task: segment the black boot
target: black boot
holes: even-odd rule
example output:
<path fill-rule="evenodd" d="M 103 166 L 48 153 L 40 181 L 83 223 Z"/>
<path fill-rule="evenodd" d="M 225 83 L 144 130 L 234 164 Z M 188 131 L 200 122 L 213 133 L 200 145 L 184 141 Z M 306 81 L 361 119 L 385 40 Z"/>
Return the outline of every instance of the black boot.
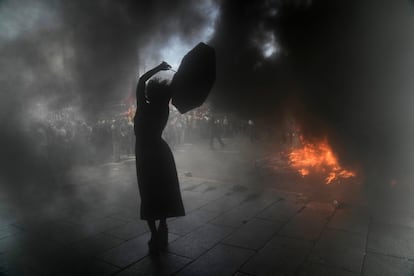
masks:
<path fill-rule="evenodd" d="M 160 242 L 158 236 L 153 234 L 148 242 L 149 253 L 152 255 L 158 255 L 159 253 Z"/>

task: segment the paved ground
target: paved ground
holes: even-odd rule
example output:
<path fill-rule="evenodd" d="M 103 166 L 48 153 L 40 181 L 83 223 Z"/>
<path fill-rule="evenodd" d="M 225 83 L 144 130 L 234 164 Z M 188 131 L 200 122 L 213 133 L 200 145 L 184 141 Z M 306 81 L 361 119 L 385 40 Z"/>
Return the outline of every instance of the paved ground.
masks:
<path fill-rule="evenodd" d="M 175 153 L 181 180 L 181 187 L 187 213 L 185 217 L 169 220 L 170 240 L 168 250 L 157 259 L 148 255 L 147 243 L 149 236 L 147 225 L 138 219 L 139 206 L 134 171 L 134 159 L 128 158 L 120 163 L 111 163 L 100 166 L 79 168 L 71 174 L 77 179 L 76 203 L 83 202 L 84 206 L 62 208 L 58 207 L 38 215 L 34 209 L 32 216 L 18 217 L 16 206 L 0 205 L 0 275 L 240 275 L 414 275 L 414 214 L 403 210 L 395 211 L 385 207 L 380 210 L 360 197 L 364 192 L 360 185 L 355 183 L 338 183 L 331 187 L 318 184 L 313 188 L 310 183 L 293 176 L 263 178 L 253 167 L 254 153 L 242 151 L 240 142 L 228 140 L 226 148 L 210 152 L 205 145 L 185 145 L 177 149 Z M 343 204 L 337 209 L 332 203 L 332 199 L 339 196 Z M 185 173 L 191 170 L 192 177 Z"/>

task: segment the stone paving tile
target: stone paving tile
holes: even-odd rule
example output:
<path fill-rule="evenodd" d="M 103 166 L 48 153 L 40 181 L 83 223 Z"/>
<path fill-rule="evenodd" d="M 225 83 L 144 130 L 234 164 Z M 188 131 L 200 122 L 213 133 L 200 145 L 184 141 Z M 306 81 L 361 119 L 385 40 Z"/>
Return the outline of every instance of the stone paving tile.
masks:
<path fill-rule="evenodd" d="M 121 226 L 113 228 L 105 232 L 106 233 L 118 238 L 125 240 L 128 240 L 140 235 L 148 231 L 149 231 L 148 226 L 147 226 L 145 221 L 137 220 L 138 221 L 133 221 Z"/>
<path fill-rule="evenodd" d="M 97 275 L 101 276 L 112 275 L 117 271 L 119 271 L 119 268 L 116 267 L 107 263 L 99 261 L 95 261 L 92 265 L 88 267 L 88 271 L 89 275 Z"/>
<path fill-rule="evenodd" d="M 19 261 L 27 267 L 31 268 L 37 272 L 46 275 L 55 275 L 61 272 L 70 270 L 76 267 L 82 267 L 86 264 L 88 260 L 81 256 L 77 254 L 73 251 L 67 248 L 57 247 L 50 247 L 43 244 L 43 248 L 38 245 L 34 247 L 30 247 L 23 251 L 19 256 Z"/>
<path fill-rule="evenodd" d="M 110 214 L 109 217 L 121 220 L 134 221 L 140 220 L 140 210 L 138 205 L 137 207 L 125 209 L 123 208 L 114 212 L 115 213 Z"/>
<path fill-rule="evenodd" d="M 85 275 L 92 275 L 107 276 L 112 275 L 118 271 L 121 270 L 117 267 L 101 261 L 97 261 L 95 260 L 93 261 L 86 261 L 83 263 L 74 265 L 56 274 L 56 276 L 62 276 Z"/>
<path fill-rule="evenodd" d="M 183 217 L 180 217 L 170 223 L 168 227 L 170 232 L 176 234 L 180 235 L 184 235 L 190 232 L 206 223 L 218 215 L 216 212 L 212 212 L 203 210 L 199 209 L 201 210 L 196 210 L 190 213 Z"/>
<path fill-rule="evenodd" d="M 35 248 L 36 246 L 40 246 L 40 249 L 49 248 L 53 248 L 57 247 L 56 243 L 53 243 L 48 240 L 34 240 L 35 242 L 32 241 L 31 236 L 30 237 L 24 232 L 18 234 L 10 236 L 0 239 L 0 254 L 11 253 L 21 252 L 26 250 L 29 248 Z"/>
<path fill-rule="evenodd" d="M 242 202 L 242 203 L 229 211 L 219 216 L 210 222 L 219 225 L 229 226 L 234 227 L 238 227 L 245 223 L 265 208 L 273 203 L 275 199 L 270 199 L 266 197 L 258 197 L 253 199 Z"/>
<path fill-rule="evenodd" d="M 357 276 L 361 274 L 353 272 L 352 272 L 341 269 L 336 267 L 332 267 L 319 264 L 311 263 L 301 266 L 301 267 L 296 275 L 299 276 Z"/>
<path fill-rule="evenodd" d="M 33 234 L 25 231 L 20 234 L 12 236 L 14 245 L 14 249 L 18 249 L 15 251 L 20 251 L 30 253 L 36 253 L 40 254 L 54 250 L 58 248 L 65 248 L 62 244 L 56 242 L 50 239 L 45 238 L 43 239 L 38 239 L 38 236 Z"/>
<path fill-rule="evenodd" d="M 122 268 L 127 266 L 139 260 L 144 257 L 148 254 L 148 247 L 147 243 L 150 238 L 150 234 L 147 233 L 130 240 L 122 244 L 103 253 L 99 258 L 109 263 Z"/>
<path fill-rule="evenodd" d="M 8 223 L 10 222 L 0 220 L 0 231 L 5 230 L 6 230 L 6 229 L 11 227 L 13 223 Z"/>
<path fill-rule="evenodd" d="M 172 233 L 168 233 L 168 242 L 169 244 L 173 242 L 182 236 Z"/>
<path fill-rule="evenodd" d="M 351 232 L 356 233 L 363 235 L 367 235 L 368 231 L 368 228 L 370 220 L 369 216 L 363 212 L 357 209 L 337 209 L 333 217 L 328 224 L 327 227 L 335 229 L 338 229 Z"/>
<path fill-rule="evenodd" d="M 242 264 L 248 260 L 250 256 L 254 255 L 254 251 L 230 246 L 224 245 L 219 244 L 193 262 L 182 270 L 176 275 L 187 275 L 191 276 L 195 275 L 200 276 L 206 275 L 207 276 L 215 275 L 216 276 L 226 275 L 231 275 L 235 273 Z"/>
<path fill-rule="evenodd" d="M 147 256 L 138 262 L 127 269 L 115 275 L 118 276 L 126 276 L 149 275 L 172 275 L 191 261 L 191 259 L 186 258 L 172 254 L 166 253 L 162 253 L 157 257 Z"/>
<path fill-rule="evenodd" d="M 198 191 L 191 190 L 189 191 L 181 191 L 182 198 L 185 200 L 186 199 L 197 199 L 206 201 L 210 201 L 203 197 L 202 193 Z"/>
<path fill-rule="evenodd" d="M 205 179 L 201 179 L 192 177 L 188 177 L 181 175 L 180 171 L 179 174 L 179 178 L 180 186 L 181 190 L 191 190 L 202 184 L 206 181 Z"/>
<path fill-rule="evenodd" d="M 91 235 L 96 234 L 110 230 L 121 226 L 127 224 L 126 220 L 122 220 L 110 217 L 104 217 L 106 218 L 102 218 L 84 222 L 80 225 L 80 229 L 86 233 Z"/>
<path fill-rule="evenodd" d="M 85 231 L 82 229 L 75 227 L 71 227 L 73 228 L 66 229 L 63 231 L 59 232 L 55 230 L 52 232 L 47 232 L 42 234 L 41 238 L 46 238 L 46 240 L 49 235 L 50 240 L 51 240 L 65 246 L 75 243 L 91 236 L 95 234 L 94 233 L 90 233 Z"/>
<path fill-rule="evenodd" d="M 180 181 L 180 185 L 181 191 L 182 193 L 190 191 L 192 191 L 198 187 L 200 185 L 202 185 L 202 183 L 198 184 L 195 184 L 188 182 L 184 184 Z"/>
<path fill-rule="evenodd" d="M 218 199 L 219 198 L 225 195 L 228 191 L 228 185 L 222 184 L 224 183 L 210 182 L 204 182 L 204 183 L 198 186 L 194 189 L 191 191 L 195 192 L 198 192 L 202 197 L 203 198 L 209 201 Z"/>
<path fill-rule="evenodd" d="M 248 204 L 256 204 L 259 206 L 256 208 L 262 210 L 268 207 L 274 203 L 280 201 L 281 199 L 279 195 L 274 193 L 270 190 L 258 190 L 250 192 L 243 203 Z"/>
<path fill-rule="evenodd" d="M 368 251 L 373 252 L 380 253 L 393 256 L 414 259 L 414 228 L 407 227 L 403 226 L 386 224 L 378 223 L 372 223 L 369 230 L 367 248 Z"/>
<path fill-rule="evenodd" d="M 37 276 L 44 275 L 43 273 L 32 270 L 31 268 L 18 266 L 12 266 L 14 267 L 9 267 L 2 269 L 4 268 L 0 267 L 0 275 L 5 276 L 25 276 L 23 275 Z"/>
<path fill-rule="evenodd" d="M 23 219 L 17 220 L 14 224 L 13 222 L 13 226 L 20 230 L 25 231 L 36 232 L 40 229 L 41 230 L 48 228 L 54 229 L 61 230 L 60 228 L 65 227 L 72 227 L 74 226 L 69 223 L 68 224 L 65 220 L 55 219 L 46 219 L 39 217 L 41 218 L 33 218 Z"/>
<path fill-rule="evenodd" d="M 365 253 L 366 240 L 366 236 L 364 236 L 348 232 L 325 229 L 320 238 L 317 242 L 311 253 L 309 258 L 311 262 L 316 263 L 325 264 L 349 271 L 352 271 L 356 273 L 360 273 L 362 266 Z"/>
<path fill-rule="evenodd" d="M 184 206 L 187 213 L 191 212 L 205 205 L 210 201 L 203 197 L 201 193 L 197 192 L 189 191 L 185 191 L 187 192 L 183 192 L 182 195 Z"/>
<path fill-rule="evenodd" d="M 206 224 L 194 231 L 176 240 L 169 245 L 169 251 L 176 254 L 190 258 L 194 259 L 204 253 L 230 234 L 234 230 L 231 228 L 221 226 L 217 226 Z"/>
<path fill-rule="evenodd" d="M 367 276 L 396 276 L 394 275 L 403 276 L 410 276 L 414 275 L 414 262 L 404 259 L 388 256 L 377 254 L 372 253 L 368 253 L 365 258 L 364 266 L 362 275 Z"/>
<path fill-rule="evenodd" d="M 228 185 L 224 183 L 213 181 L 211 181 L 205 180 L 194 188 L 192 191 L 199 192 L 203 192 L 211 190 L 215 190 L 218 188 L 224 188 L 222 187 L 228 188 Z"/>
<path fill-rule="evenodd" d="M 268 221 L 257 219 L 253 219 L 238 229 L 226 239 L 223 242 L 223 243 L 242 247 L 257 250 L 263 247 L 281 227 L 282 222 L 275 223 L 277 222 Z"/>
<path fill-rule="evenodd" d="M 21 232 L 21 230 L 17 228 L 12 225 L 8 225 L 1 228 L 0 229 L 0 239 L 16 234 L 20 232 Z"/>
<path fill-rule="evenodd" d="M 414 228 L 414 214 L 409 213 L 405 213 L 393 211 L 386 211 L 380 210 L 382 211 L 372 212 L 372 218 L 374 223 L 383 223 L 397 225 L 409 227 Z"/>
<path fill-rule="evenodd" d="M 237 271 L 239 272 L 237 272 L 232 276 L 250 276 L 252 275 L 241 272 Z"/>
<path fill-rule="evenodd" d="M 60 220 L 44 220 L 40 219 L 38 220 L 23 220 L 15 223 L 15 227 L 19 229 L 23 233 L 30 233 L 31 236 L 40 240 L 46 239 L 46 240 L 64 244 L 75 242 L 88 236 L 89 235 L 80 229 L 80 228 Z"/>
<path fill-rule="evenodd" d="M 299 212 L 305 205 L 305 203 L 301 200 L 296 199 L 298 200 L 283 199 L 275 203 L 264 210 L 258 214 L 256 216 L 260 218 L 279 221 L 287 221 L 289 220 Z"/>
<path fill-rule="evenodd" d="M 70 249 L 76 252 L 77 255 L 79 255 L 91 257 L 96 256 L 102 253 L 123 243 L 123 240 L 103 233 L 95 235 L 80 241 L 74 244 L 70 245 Z"/>
<path fill-rule="evenodd" d="M 203 210 L 214 212 L 218 212 L 222 213 L 227 211 L 235 207 L 245 200 L 247 195 L 239 195 L 235 196 L 234 194 L 229 193 L 216 200 L 210 202 L 201 208 Z"/>
<path fill-rule="evenodd" d="M 333 207 L 328 204 L 321 204 L 314 203 L 306 205 L 304 209 L 289 221 L 282 229 L 280 233 L 282 235 L 297 238 L 309 240 L 313 240 L 317 239 L 334 211 Z"/>
<path fill-rule="evenodd" d="M 183 202 L 186 213 L 194 211 L 204 206 L 209 202 L 205 200 L 192 198 L 193 199 L 183 199 Z"/>
<path fill-rule="evenodd" d="M 31 275 L 37 276 L 40 275 L 44 275 L 37 272 L 28 266 L 21 263 L 21 259 L 19 255 L 14 253 L 3 253 L 5 254 L 0 254 L 0 275 L 14 276 Z"/>
<path fill-rule="evenodd" d="M 311 242 L 283 237 L 275 236 L 268 244 L 250 259 L 239 271 L 254 275 L 260 276 L 263 275 L 293 275 L 304 261 L 310 250 L 312 245 Z"/>
<path fill-rule="evenodd" d="M 312 202 L 307 203 L 305 209 L 305 211 L 312 211 L 321 215 L 329 216 L 333 214 L 336 209 L 335 208 L 331 203 L 320 202 L 314 201 L 310 201 Z"/>
<path fill-rule="evenodd" d="M 16 214 L 17 211 L 13 210 L 9 210 L 7 207 L 2 205 L 1 207 L 0 205 L 0 230 L 5 228 L 9 228 L 12 224 L 16 223 L 16 218 L 11 216 L 13 215 L 11 214 Z"/>
<path fill-rule="evenodd" d="M 64 216 L 62 216 L 64 221 L 76 225 L 87 223 L 89 221 L 101 219 L 106 217 L 107 215 L 103 213 L 99 212 L 95 212 L 87 211 L 89 212 L 78 211 L 74 211 L 76 212 L 69 211 L 69 213 Z"/>

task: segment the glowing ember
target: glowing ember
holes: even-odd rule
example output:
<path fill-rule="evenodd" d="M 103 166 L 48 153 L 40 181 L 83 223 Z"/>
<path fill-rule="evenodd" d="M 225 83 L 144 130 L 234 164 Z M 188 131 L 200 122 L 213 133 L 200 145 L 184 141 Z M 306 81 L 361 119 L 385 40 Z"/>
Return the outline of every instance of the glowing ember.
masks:
<path fill-rule="evenodd" d="M 290 166 L 297 170 L 300 175 L 304 176 L 308 175 L 312 172 L 317 173 L 321 173 L 327 175 L 325 179 L 327 185 L 340 178 L 348 178 L 357 176 L 354 172 L 343 169 L 340 165 L 329 144 L 326 139 L 318 143 L 308 143 L 304 141 L 303 137 L 301 137 L 302 147 L 293 149 L 288 154 Z"/>

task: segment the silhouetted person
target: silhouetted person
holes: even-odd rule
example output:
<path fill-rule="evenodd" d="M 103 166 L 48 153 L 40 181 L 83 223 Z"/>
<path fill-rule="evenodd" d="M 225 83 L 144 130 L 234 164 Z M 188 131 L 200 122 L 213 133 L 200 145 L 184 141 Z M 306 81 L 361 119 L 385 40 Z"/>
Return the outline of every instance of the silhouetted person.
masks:
<path fill-rule="evenodd" d="M 256 134 L 256 129 L 255 124 L 253 120 L 249 119 L 248 122 L 248 131 L 249 137 L 251 142 L 255 141 L 257 137 Z"/>
<path fill-rule="evenodd" d="M 161 136 L 167 122 L 169 114 L 169 102 L 173 93 L 166 81 L 155 80 L 151 80 L 146 84 L 149 79 L 158 72 L 163 70 L 167 70 L 171 68 L 166 62 L 164 62 L 142 75 L 139 80 L 136 91 L 137 99 L 137 109 L 134 120 L 134 127 L 136 138 L 136 165 L 139 190 L 141 198 L 141 219 L 146 220 L 149 226 L 151 233 L 151 238 L 148 243 L 150 252 L 155 253 L 161 248 L 166 246 L 168 242 L 168 231 L 166 218 L 171 217 L 184 216 L 185 214 L 180 191 L 176 168 L 173 156 L 171 150 Z M 156 220 L 160 221 L 157 229 L 156 224 Z"/>
<path fill-rule="evenodd" d="M 210 148 L 213 149 L 214 149 L 214 140 L 217 140 L 220 144 L 222 148 L 225 146 L 225 145 L 221 139 L 221 131 L 222 131 L 219 120 L 216 119 L 214 115 L 212 115 L 209 122 L 210 126 Z"/>

